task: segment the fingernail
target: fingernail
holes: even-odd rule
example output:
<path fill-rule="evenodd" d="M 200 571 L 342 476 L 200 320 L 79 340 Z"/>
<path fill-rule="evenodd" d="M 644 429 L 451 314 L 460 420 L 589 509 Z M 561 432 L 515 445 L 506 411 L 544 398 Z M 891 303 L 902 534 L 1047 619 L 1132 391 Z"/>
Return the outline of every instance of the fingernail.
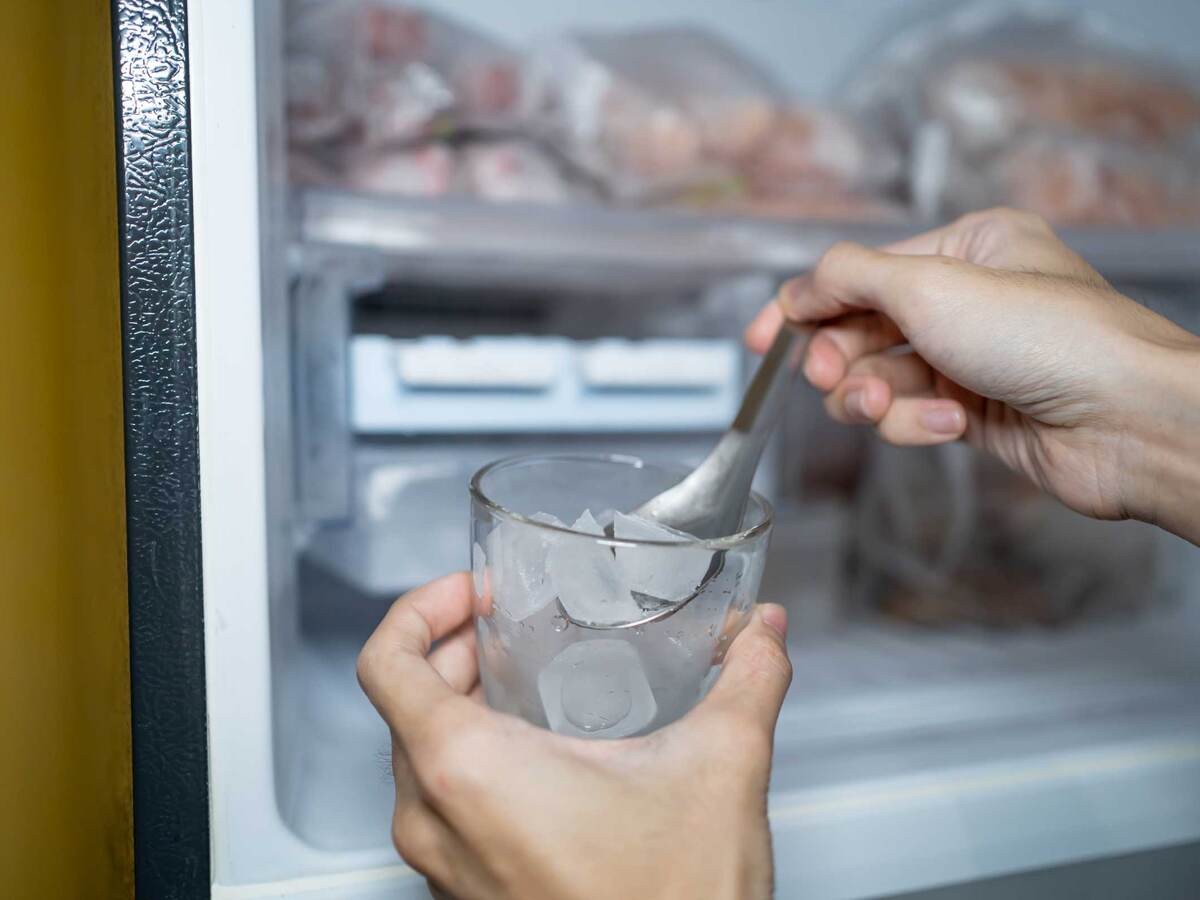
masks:
<path fill-rule="evenodd" d="M 777 604 L 769 603 L 759 604 L 760 615 L 765 624 L 776 630 L 782 637 L 786 635 L 788 615 L 785 608 Z"/>
<path fill-rule="evenodd" d="M 800 282 L 799 278 L 794 278 L 785 282 L 779 289 L 776 298 L 777 302 L 787 315 L 791 313 L 796 307 Z"/>
<path fill-rule="evenodd" d="M 957 406 L 936 406 L 924 410 L 920 415 L 920 423 L 928 431 L 939 434 L 956 434 L 961 432 L 964 426 L 962 412 Z"/>
<path fill-rule="evenodd" d="M 785 313 L 791 312 L 792 306 L 796 300 L 793 295 L 796 294 L 796 281 L 786 281 L 779 286 L 779 293 L 775 293 L 775 301 Z"/>
<path fill-rule="evenodd" d="M 869 421 L 870 417 L 867 411 L 865 401 L 865 391 L 861 389 L 848 391 L 844 398 L 844 408 L 847 414 L 865 421 Z"/>

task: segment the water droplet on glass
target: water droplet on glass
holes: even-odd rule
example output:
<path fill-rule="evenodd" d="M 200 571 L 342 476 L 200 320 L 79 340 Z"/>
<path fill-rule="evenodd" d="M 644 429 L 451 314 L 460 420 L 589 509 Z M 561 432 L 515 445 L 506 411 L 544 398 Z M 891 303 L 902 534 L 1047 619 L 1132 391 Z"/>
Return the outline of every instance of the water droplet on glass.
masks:
<path fill-rule="evenodd" d="M 557 633 L 561 633 L 567 629 L 570 625 L 569 621 L 562 613 L 558 613 L 553 618 L 553 630 Z"/>

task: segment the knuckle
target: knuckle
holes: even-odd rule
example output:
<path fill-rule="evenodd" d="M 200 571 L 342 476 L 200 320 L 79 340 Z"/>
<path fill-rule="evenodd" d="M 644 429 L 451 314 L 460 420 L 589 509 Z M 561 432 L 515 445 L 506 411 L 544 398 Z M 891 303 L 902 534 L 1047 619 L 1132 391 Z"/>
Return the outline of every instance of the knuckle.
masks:
<path fill-rule="evenodd" d="M 414 773 L 421 789 L 429 795 L 440 799 L 473 793 L 477 787 L 483 786 L 480 764 L 486 757 L 485 737 L 477 727 L 463 724 L 457 716 L 439 714 L 431 721 L 418 751 L 413 758 Z"/>
<path fill-rule="evenodd" d="M 826 395 L 823 401 L 824 408 L 828 416 L 835 421 L 839 423 L 848 425 L 853 424 L 845 413 L 842 397 L 839 392 L 835 391 Z"/>
<path fill-rule="evenodd" d="M 435 860 L 440 852 L 437 837 L 414 805 L 396 809 L 392 822 L 391 836 L 393 845 L 401 857 L 418 871 L 426 872 L 433 868 Z"/>
<path fill-rule="evenodd" d="M 1049 225 L 1043 217 L 1031 211 L 1011 207 L 999 206 L 968 215 L 964 218 L 976 217 L 971 221 L 972 225 L 988 230 L 994 237 L 1012 237 L 1025 233 L 1050 233 Z"/>
<path fill-rule="evenodd" d="M 1041 234 L 1052 234 L 1053 232 L 1049 222 L 1041 215 L 1035 212 L 1027 210 L 1022 210 L 1017 212 L 1020 218 L 1020 224 L 1028 231 L 1035 232 Z"/>
<path fill-rule="evenodd" d="M 788 278 L 781 283 L 777 291 L 777 295 L 784 296 L 793 295 L 802 288 L 807 276 L 802 275 L 797 275 Z"/>
<path fill-rule="evenodd" d="M 360 685 L 367 692 L 378 681 L 379 675 L 386 665 L 383 655 L 376 641 L 373 637 L 364 646 L 359 653 L 356 662 L 356 675 Z"/>
<path fill-rule="evenodd" d="M 826 290 L 836 283 L 839 273 L 856 258 L 862 249 L 859 245 L 849 241 L 838 241 L 826 250 L 819 259 L 813 273 L 813 282 L 819 290 Z"/>
<path fill-rule="evenodd" d="M 824 252 L 818 261 L 814 273 L 814 279 L 819 283 L 826 281 L 844 265 L 853 260 L 861 251 L 861 246 L 851 241 L 842 240 L 835 243 Z"/>
<path fill-rule="evenodd" d="M 886 363 L 878 357 L 872 354 L 868 354 L 857 359 L 850 365 L 847 375 L 860 375 L 884 377 L 888 374 Z"/>

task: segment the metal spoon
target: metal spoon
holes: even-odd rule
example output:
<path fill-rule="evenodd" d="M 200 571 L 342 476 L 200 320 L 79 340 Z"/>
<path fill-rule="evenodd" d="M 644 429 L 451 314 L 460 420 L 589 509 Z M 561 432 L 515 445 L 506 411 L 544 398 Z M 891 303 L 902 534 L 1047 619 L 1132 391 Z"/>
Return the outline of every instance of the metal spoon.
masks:
<path fill-rule="evenodd" d="M 633 514 L 707 541 L 738 533 L 750 495 L 752 480 L 768 440 L 780 416 L 812 331 L 785 324 L 768 350 L 747 389 L 735 420 L 703 462 L 680 482 L 641 505 Z M 715 550 L 709 569 L 696 590 L 686 597 L 667 602 L 638 620 L 616 624 L 581 621 L 562 608 L 563 615 L 573 624 L 586 628 L 607 630 L 638 627 L 672 616 L 698 596 L 724 567 L 725 550 Z M 606 531 L 612 538 L 612 525 Z"/>

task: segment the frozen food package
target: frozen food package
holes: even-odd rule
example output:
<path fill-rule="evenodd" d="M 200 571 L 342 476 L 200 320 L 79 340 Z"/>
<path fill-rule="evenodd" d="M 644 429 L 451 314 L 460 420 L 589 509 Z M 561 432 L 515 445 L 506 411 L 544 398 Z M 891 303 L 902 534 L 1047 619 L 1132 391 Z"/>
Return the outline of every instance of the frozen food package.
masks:
<path fill-rule="evenodd" d="M 1095 521 L 1069 510 L 1017 473 L 959 443 L 931 448 L 898 448 L 876 443 L 858 498 L 855 531 L 860 600 L 889 616 L 928 626 L 970 624 L 1001 628 L 1066 625 L 1082 619 L 1139 610 L 1152 602 L 1155 592 L 1157 542 L 1152 528 L 1138 523 Z"/>
<path fill-rule="evenodd" d="M 984 149 L 1021 131 L 1035 129 L 1154 145 L 1193 135 L 1200 124 L 1200 93 L 1164 68 L 1151 69 L 1130 59 L 1126 62 L 1052 59 L 986 58 L 957 61 L 931 75 L 923 85 L 926 114 L 946 123 L 968 149 Z"/>
<path fill-rule="evenodd" d="M 848 104 L 878 122 L 906 148 L 911 201 L 921 218 L 938 219 L 987 205 L 1004 204 L 1033 209 L 1058 224 L 1139 225 L 1195 224 L 1195 157 L 1200 144 L 1200 75 L 1097 15 L 1066 12 L 1044 4 L 974 3 L 891 37 L 844 93 Z"/>
<path fill-rule="evenodd" d="M 681 27 L 605 33 L 579 33 L 548 42 L 533 52 L 524 82 L 523 109 L 568 155 L 607 183 L 617 197 L 634 197 L 727 176 L 734 166 L 760 144 L 774 123 L 782 94 L 767 74 L 735 48 L 702 29 Z"/>
<path fill-rule="evenodd" d="M 1068 12 L 1043 3 L 1002 3 L 984 0 L 919 23 L 888 38 L 882 47 L 875 49 L 843 93 L 856 108 L 870 110 L 910 138 L 923 121 L 938 121 L 948 128 L 957 146 L 971 154 L 996 148 L 1025 131 L 1045 131 L 1153 145 L 1200 136 L 1200 82 L 1196 74 L 1133 34 L 1097 14 Z"/>
<path fill-rule="evenodd" d="M 1120 144 L 1036 133 L 1013 142 L 969 178 L 960 173 L 947 186 L 945 209 L 954 214 L 983 206 L 1006 205 L 1032 210 L 1058 225 L 1097 225 L 1153 228 L 1200 225 L 1200 157 L 1194 154 L 1157 152 Z"/>
<path fill-rule="evenodd" d="M 897 148 L 882 134 L 848 112 L 828 106 L 794 104 L 780 110 L 760 142 L 741 157 L 728 178 L 686 187 L 669 198 L 672 203 L 710 211 L 780 219 L 814 219 L 830 221 L 893 222 L 908 218 L 908 210 L 898 201 L 901 160 Z"/>
<path fill-rule="evenodd" d="M 414 140 L 455 127 L 480 127 L 511 122 L 520 96 L 519 58 L 498 42 L 448 18 L 396 0 L 294 0 L 286 5 L 285 45 L 288 134 L 293 145 L 337 141 L 358 146 L 383 146 Z"/>
<path fill-rule="evenodd" d="M 345 160 L 340 184 L 357 192 L 383 195 L 432 197 L 445 195 L 454 191 L 457 185 L 458 164 L 455 152 L 445 144 L 434 143 L 415 148 L 399 148 L 361 151 L 349 154 Z"/>
<path fill-rule="evenodd" d="M 901 161 L 896 147 L 882 135 L 847 112 L 810 104 L 794 105 L 780 111 L 758 143 L 740 161 L 739 168 L 756 193 L 775 195 L 782 193 L 821 194 L 860 192 L 892 188 L 901 173 Z"/>
<path fill-rule="evenodd" d="M 552 158 L 541 148 L 529 142 L 514 140 L 488 142 L 476 142 L 465 147 L 461 153 L 464 190 L 488 201 L 556 204 L 566 202 L 579 193 Z"/>

